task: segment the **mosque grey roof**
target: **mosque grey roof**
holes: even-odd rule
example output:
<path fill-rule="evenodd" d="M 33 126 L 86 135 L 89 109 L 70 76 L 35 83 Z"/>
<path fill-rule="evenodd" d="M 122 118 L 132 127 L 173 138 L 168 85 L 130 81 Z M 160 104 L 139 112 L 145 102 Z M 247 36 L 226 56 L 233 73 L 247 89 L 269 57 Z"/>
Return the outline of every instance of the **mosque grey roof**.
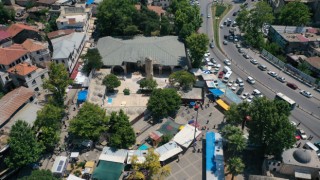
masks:
<path fill-rule="evenodd" d="M 309 152 L 307 151 L 305 151 L 301 149 L 298 149 L 293 152 L 293 156 L 295 160 L 301 163 L 309 163 L 311 160 L 311 156 Z"/>
<path fill-rule="evenodd" d="M 151 37 L 137 36 L 132 38 L 128 38 L 112 37 L 109 36 L 98 39 L 97 47 L 102 57 L 104 65 L 112 66 L 117 65 L 121 65 L 125 62 L 131 62 L 135 63 L 139 61 L 143 64 L 146 57 L 148 57 L 154 60 L 153 64 L 158 64 L 170 66 L 182 66 L 182 67 L 187 65 L 186 53 L 185 48 L 183 43 L 179 41 L 177 36 Z"/>
<path fill-rule="evenodd" d="M 284 164 L 290 164 L 295 166 L 310 167 L 315 168 L 319 168 L 320 170 L 320 162 L 318 158 L 317 153 L 314 151 L 298 148 L 292 148 L 284 151 L 282 155 L 282 160 Z"/>

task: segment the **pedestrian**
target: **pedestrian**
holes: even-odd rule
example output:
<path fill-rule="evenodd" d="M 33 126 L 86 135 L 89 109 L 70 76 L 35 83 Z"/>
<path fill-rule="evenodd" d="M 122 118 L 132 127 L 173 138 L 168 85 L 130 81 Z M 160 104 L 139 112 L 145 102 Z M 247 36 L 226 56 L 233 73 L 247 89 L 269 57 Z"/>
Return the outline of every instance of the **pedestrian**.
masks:
<path fill-rule="evenodd" d="M 313 136 L 311 136 L 310 140 L 314 139 L 313 138 Z"/>
<path fill-rule="evenodd" d="M 200 149 L 198 149 L 197 152 L 200 153 Z"/>
<path fill-rule="evenodd" d="M 207 120 L 206 124 L 210 123 L 209 122 L 209 120 Z"/>
<path fill-rule="evenodd" d="M 177 163 L 180 161 L 179 156 L 178 154 Z"/>
<path fill-rule="evenodd" d="M 67 128 L 67 125 L 65 124 L 64 123 L 64 127 Z"/>
<path fill-rule="evenodd" d="M 67 116 L 67 120 L 69 120 L 69 116 Z"/>
<path fill-rule="evenodd" d="M 216 125 L 214 125 L 213 128 L 214 130 L 216 127 Z"/>
<path fill-rule="evenodd" d="M 210 118 L 212 114 L 212 111 L 209 115 Z"/>
<path fill-rule="evenodd" d="M 297 128 L 301 123 L 300 121 L 297 125 Z"/>
<path fill-rule="evenodd" d="M 76 109 L 76 107 L 74 107 L 73 110 L 74 112 Z"/>

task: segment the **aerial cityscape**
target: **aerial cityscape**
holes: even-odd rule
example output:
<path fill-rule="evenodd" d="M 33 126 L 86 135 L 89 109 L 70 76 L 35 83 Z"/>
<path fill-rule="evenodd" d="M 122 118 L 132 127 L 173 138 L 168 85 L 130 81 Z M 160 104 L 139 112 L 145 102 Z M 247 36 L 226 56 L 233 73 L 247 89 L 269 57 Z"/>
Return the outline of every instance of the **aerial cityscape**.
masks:
<path fill-rule="evenodd" d="M 0 180 L 163 180 L 284 180 L 320 180 L 320 0 L 292 1 L 288 0 L 68 0 L 1 0 L 0 5 Z"/>

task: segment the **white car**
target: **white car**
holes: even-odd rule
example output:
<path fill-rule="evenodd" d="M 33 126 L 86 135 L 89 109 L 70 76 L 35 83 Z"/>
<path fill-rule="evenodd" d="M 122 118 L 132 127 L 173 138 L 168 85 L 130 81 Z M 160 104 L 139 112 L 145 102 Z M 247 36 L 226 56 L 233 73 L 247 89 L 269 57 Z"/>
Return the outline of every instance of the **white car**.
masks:
<path fill-rule="evenodd" d="M 218 62 L 213 58 L 211 58 L 210 61 L 215 64 Z"/>
<path fill-rule="evenodd" d="M 228 41 L 224 40 L 223 43 L 225 45 L 229 44 L 228 43 Z"/>
<path fill-rule="evenodd" d="M 232 86 L 231 89 L 233 91 L 235 91 L 237 88 L 238 87 Z"/>
<path fill-rule="evenodd" d="M 301 137 L 301 139 L 306 140 L 307 139 L 307 135 L 306 135 L 305 131 L 299 128 L 297 130 L 298 133 Z"/>
<path fill-rule="evenodd" d="M 304 90 L 301 90 L 300 93 L 305 96 L 309 98 L 313 97 L 311 96 L 313 95 L 309 92 Z"/>
<path fill-rule="evenodd" d="M 210 62 L 207 62 L 207 65 L 210 66 L 214 66 L 214 63 Z"/>
<path fill-rule="evenodd" d="M 217 65 L 214 67 L 219 68 L 221 67 L 221 64 L 215 64 Z"/>
<path fill-rule="evenodd" d="M 269 71 L 266 73 L 273 77 L 277 77 L 278 74 L 272 71 Z"/>
<path fill-rule="evenodd" d="M 246 101 L 250 103 L 250 101 L 251 103 L 254 97 L 253 95 L 249 95 L 246 100 Z"/>
<path fill-rule="evenodd" d="M 258 64 L 257 60 L 253 59 L 250 60 L 250 61 L 253 65 L 257 65 Z"/>
<path fill-rule="evenodd" d="M 205 53 L 204 55 L 205 57 L 209 57 L 210 55 L 210 53 Z"/>
<path fill-rule="evenodd" d="M 230 87 L 234 84 L 233 83 L 229 81 L 227 84 L 228 87 Z"/>
<path fill-rule="evenodd" d="M 247 91 L 246 93 L 243 93 L 242 97 L 241 95 L 241 99 L 243 99 L 243 100 L 247 98 L 249 95 L 249 93 Z"/>
<path fill-rule="evenodd" d="M 241 48 L 241 46 L 238 42 L 236 45 L 236 48 Z"/>
<path fill-rule="evenodd" d="M 222 23 L 220 26 L 221 30 L 224 26 Z"/>
<path fill-rule="evenodd" d="M 293 126 L 297 127 L 297 123 L 293 121 L 290 121 L 290 122 Z"/>
<path fill-rule="evenodd" d="M 283 83 L 287 82 L 286 81 L 284 77 L 279 76 L 275 78 L 277 79 L 277 80 Z"/>
<path fill-rule="evenodd" d="M 210 62 L 210 60 L 207 56 L 205 59 L 206 62 Z"/>
<path fill-rule="evenodd" d="M 240 41 L 236 38 L 235 37 L 234 42 L 238 42 Z"/>
<path fill-rule="evenodd" d="M 225 59 L 224 62 L 227 66 L 230 66 L 231 65 L 231 61 L 229 59 Z"/>
<path fill-rule="evenodd" d="M 211 18 L 211 16 L 212 15 L 208 14 L 207 18 Z"/>

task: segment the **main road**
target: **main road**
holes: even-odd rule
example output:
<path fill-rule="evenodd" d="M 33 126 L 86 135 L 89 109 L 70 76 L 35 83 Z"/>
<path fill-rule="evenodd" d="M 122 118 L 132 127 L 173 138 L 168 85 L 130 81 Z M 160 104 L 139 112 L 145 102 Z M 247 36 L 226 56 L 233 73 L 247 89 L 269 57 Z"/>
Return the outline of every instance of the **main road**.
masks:
<path fill-rule="evenodd" d="M 320 120 L 309 114 L 312 113 L 320 118 L 320 103 L 318 99 L 312 98 L 310 99 L 303 96 L 297 90 L 295 91 L 291 89 L 284 84 L 278 81 L 265 73 L 266 72 L 261 71 L 247 60 L 242 57 L 242 56 L 237 50 L 235 46 L 236 45 L 229 41 L 228 45 L 222 45 L 221 41 L 223 41 L 223 36 L 229 34 L 228 29 L 229 28 L 225 27 L 220 30 L 220 45 L 224 52 L 224 54 L 217 49 L 219 48 L 210 49 L 211 53 L 211 56 L 218 60 L 223 65 L 223 60 L 227 58 L 232 60 L 231 68 L 234 74 L 238 77 L 240 77 L 245 80 L 250 75 L 256 79 L 257 83 L 253 85 L 253 88 L 259 89 L 265 96 L 271 99 L 275 97 L 275 92 L 281 92 L 285 94 L 296 102 L 304 111 L 298 108 L 292 111 L 290 119 L 296 122 L 301 122 L 301 127 L 305 130 L 307 134 L 312 134 L 316 140 L 320 139 L 320 124 L 319 122 Z M 206 0 L 200 0 L 200 10 L 203 15 L 203 22 L 202 26 L 199 31 L 208 35 L 211 41 L 213 38 L 213 21 L 214 16 L 212 16 L 211 9 L 212 1 Z M 250 50 L 246 50 L 251 56 L 267 66 L 268 68 L 285 77 L 288 81 L 293 82 L 299 86 L 299 88 L 308 90 L 309 91 L 308 87 L 298 82 L 277 69 L 263 60 L 256 54 Z M 233 12 L 238 11 L 240 4 L 233 3 L 233 7 L 231 11 L 223 18 L 221 22 L 228 17 L 234 20 Z M 207 18 L 208 14 L 210 14 L 211 18 Z M 227 57 L 224 55 L 225 53 Z M 317 93 L 312 91 L 313 93 Z M 309 113 L 304 112 L 306 111 Z"/>

